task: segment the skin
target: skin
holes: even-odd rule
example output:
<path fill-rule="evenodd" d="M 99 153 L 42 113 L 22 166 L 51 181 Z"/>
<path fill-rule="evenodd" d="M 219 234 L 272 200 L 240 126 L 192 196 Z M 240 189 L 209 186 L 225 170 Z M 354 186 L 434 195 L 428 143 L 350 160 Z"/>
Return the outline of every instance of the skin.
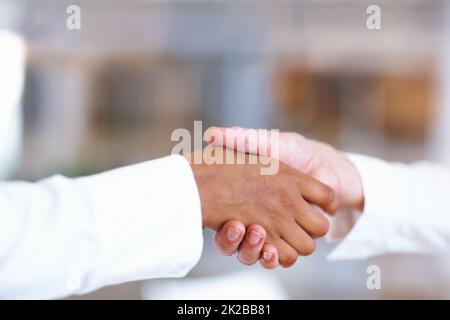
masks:
<path fill-rule="evenodd" d="M 309 204 L 316 203 L 325 210 L 335 211 L 335 192 L 328 186 L 309 176 L 302 173 L 288 165 L 280 163 L 278 172 L 273 175 L 261 175 L 261 164 L 251 164 L 250 159 L 258 160 L 257 156 L 247 154 L 245 164 L 191 164 L 194 175 L 199 191 L 201 201 L 203 226 L 217 231 L 228 221 L 226 232 L 221 232 L 217 237 L 223 236 L 223 240 L 236 242 L 244 240 L 241 246 L 243 250 L 248 251 L 255 248 L 263 249 L 266 245 L 265 255 L 270 261 L 278 263 L 285 267 L 293 265 L 299 255 L 310 255 L 315 249 L 315 238 L 320 237 L 327 233 L 329 227 L 328 221 L 320 211 Z M 259 251 L 257 257 L 242 255 L 237 256 L 243 264 L 250 264 L 261 255 Z M 235 152 L 230 150 L 225 150 L 224 155 Z M 239 220 L 239 224 L 232 223 Z M 188 155 L 188 160 L 193 158 Z"/>
<path fill-rule="evenodd" d="M 307 139 L 296 133 L 280 133 L 278 159 L 303 173 L 311 176 L 328 185 L 336 192 L 337 204 L 337 209 L 350 209 L 362 211 L 364 207 L 364 195 L 360 176 L 353 164 L 340 152 L 331 146 L 317 141 Z M 236 252 L 241 261 L 243 256 L 247 264 L 254 263 L 259 260 L 263 267 L 270 269 L 278 266 L 272 257 L 277 249 L 269 244 L 257 245 L 251 245 L 247 239 L 246 235 L 249 231 L 237 219 L 224 224 L 215 237 L 215 246 L 222 254 L 231 255 Z M 253 135 L 246 136 L 245 133 L 246 129 L 238 128 L 222 128 L 212 127 L 207 130 L 206 135 L 211 145 L 221 146 L 242 152 L 266 156 L 271 156 L 261 144 L 260 138 L 265 136 L 265 130 L 258 130 L 257 141 L 252 141 Z M 230 227 L 243 233 L 235 240 L 226 237 L 227 231 Z M 252 226 L 252 231 L 256 229 L 264 237 L 264 232 L 262 226 Z M 240 140 L 235 138 L 245 134 L 245 139 Z M 231 145 L 226 142 L 235 141 Z M 221 136 L 220 140 L 215 138 Z M 265 252 L 270 252 L 266 256 Z"/>

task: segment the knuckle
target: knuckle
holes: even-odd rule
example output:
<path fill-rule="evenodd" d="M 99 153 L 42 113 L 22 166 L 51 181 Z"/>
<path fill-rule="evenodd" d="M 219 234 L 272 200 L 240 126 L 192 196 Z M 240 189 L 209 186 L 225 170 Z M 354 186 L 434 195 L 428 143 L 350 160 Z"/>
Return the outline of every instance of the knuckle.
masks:
<path fill-rule="evenodd" d="M 216 238 L 214 242 L 214 245 L 217 251 L 222 255 L 226 256 L 230 256 L 234 254 L 235 250 L 224 244 L 217 238 Z"/>
<path fill-rule="evenodd" d="M 226 256 L 232 256 L 233 254 L 233 252 L 221 250 L 218 250 L 221 255 Z"/>
<path fill-rule="evenodd" d="M 325 186 L 324 191 L 324 206 L 326 211 L 332 213 L 333 213 L 337 210 L 336 201 L 336 193 L 331 187 L 327 186 Z"/>
<path fill-rule="evenodd" d="M 254 232 L 258 233 L 263 239 L 265 239 L 267 235 L 266 236 L 266 232 L 265 228 L 260 225 L 256 224 L 251 224 L 247 229 L 246 233 Z"/>
<path fill-rule="evenodd" d="M 266 269 L 275 269 L 277 266 L 278 265 L 274 262 L 271 263 L 267 262 L 261 261 L 262 268 L 263 266 Z"/>
<path fill-rule="evenodd" d="M 226 248 L 221 247 L 220 245 L 216 245 L 216 249 L 221 255 L 226 256 L 231 256 L 235 253 L 230 250 Z"/>
<path fill-rule="evenodd" d="M 270 226 L 274 227 L 282 225 L 284 221 L 283 216 L 284 218 L 284 212 L 280 211 L 275 211 L 265 208 L 264 211 L 259 211 L 261 212 L 265 212 L 265 215 L 268 221 Z"/>
<path fill-rule="evenodd" d="M 303 150 L 307 145 L 308 139 L 301 135 L 295 132 L 292 132 L 289 138 L 290 143 L 294 149 L 292 150 L 300 149 L 298 150 Z"/>
<path fill-rule="evenodd" d="M 253 265 L 256 261 L 256 260 L 254 261 L 248 258 L 249 257 L 244 257 L 244 258 L 240 255 L 238 253 L 237 258 L 242 264 L 249 266 Z"/>
<path fill-rule="evenodd" d="M 315 231 L 315 236 L 319 237 L 323 237 L 324 236 L 328 233 L 330 226 L 329 220 L 324 217 L 322 217 L 318 220 L 317 224 L 317 228 Z"/>
<path fill-rule="evenodd" d="M 284 254 L 281 258 L 280 256 L 280 264 L 284 267 L 289 267 L 293 265 L 296 261 L 298 257 L 298 255 L 294 253 L 286 253 L 288 254 Z"/>
<path fill-rule="evenodd" d="M 303 246 L 299 251 L 300 255 L 304 256 L 308 256 L 312 254 L 315 251 L 316 247 L 316 242 L 312 239 L 306 240 Z"/>

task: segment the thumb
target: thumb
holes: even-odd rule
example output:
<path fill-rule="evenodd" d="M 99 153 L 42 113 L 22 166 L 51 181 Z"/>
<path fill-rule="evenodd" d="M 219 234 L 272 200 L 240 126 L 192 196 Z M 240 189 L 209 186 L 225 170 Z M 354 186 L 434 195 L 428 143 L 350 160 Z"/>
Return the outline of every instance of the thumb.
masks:
<path fill-rule="evenodd" d="M 204 137 L 207 142 L 212 145 L 216 146 L 220 146 L 224 147 L 225 146 L 223 142 L 225 141 L 226 132 L 226 128 L 218 127 L 213 126 L 213 127 L 208 128 L 204 134 Z"/>
<path fill-rule="evenodd" d="M 234 150 L 240 152 L 260 155 L 263 156 L 270 156 L 271 144 L 271 132 L 265 129 L 250 129 L 238 127 L 230 127 L 226 128 L 220 127 L 210 127 L 205 133 L 205 137 L 209 144 Z"/>

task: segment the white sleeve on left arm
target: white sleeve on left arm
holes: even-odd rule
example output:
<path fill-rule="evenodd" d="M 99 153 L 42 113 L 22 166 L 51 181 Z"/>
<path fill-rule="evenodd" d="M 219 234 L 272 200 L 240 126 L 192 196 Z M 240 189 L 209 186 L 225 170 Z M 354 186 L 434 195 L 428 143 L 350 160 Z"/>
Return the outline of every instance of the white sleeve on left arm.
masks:
<path fill-rule="evenodd" d="M 348 158 L 353 162 L 361 176 L 365 199 L 365 205 L 363 213 L 341 212 L 332 220 L 329 239 L 342 240 L 328 257 L 332 260 L 353 259 L 362 259 L 378 255 L 390 253 L 430 253 L 450 251 L 450 168 L 427 162 L 421 162 L 409 165 L 398 163 L 391 163 L 378 159 L 359 155 L 347 154 Z"/>
<path fill-rule="evenodd" d="M 203 245 L 200 200 L 196 184 L 189 164 L 182 156 L 174 155 L 168 157 L 118 169 L 89 177 L 74 179 L 57 176 L 36 183 L 14 182 L 0 182 L 0 298 L 52 298 L 88 292 L 104 286 L 136 280 L 165 277 L 182 277 L 199 261 Z"/>

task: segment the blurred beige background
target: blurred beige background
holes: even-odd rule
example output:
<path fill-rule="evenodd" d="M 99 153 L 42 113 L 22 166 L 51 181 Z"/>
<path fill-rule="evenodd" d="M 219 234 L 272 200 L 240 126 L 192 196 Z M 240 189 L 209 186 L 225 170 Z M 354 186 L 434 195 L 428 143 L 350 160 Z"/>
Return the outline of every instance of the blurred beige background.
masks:
<path fill-rule="evenodd" d="M 309 137 L 326 141 L 344 150 L 378 156 L 389 160 L 410 161 L 426 158 L 450 163 L 450 80 L 450 29 L 445 23 L 450 17 L 449 3 L 443 0 L 375 1 L 381 8 L 382 30 L 371 31 L 366 28 L 366 8 L 374 1 L 283 1 L 155 1 L 76 1 L 81 9 L 81 30 L 68 30 L 66 8 L 75 1 L 58 0 L 24 1 L 0 0 L 0 27 L 20 33 L 27 45 L 24 94 L 22 98 L 23 140 L 22 154 L 11 178 L 34 180 L 56 173 L 72 176 L 87 174 L 168 154 L 173 146 L 169 136 L 176 127 L 192 129 L 194 120 L 202 120 L 204 129 L 210 125 L 235 125 L 297 131 Z M 443 257 L 392 256 L 357 262 L 326 262 L 325 257 L 333 246 L 322 242 L 316 255 L 298 260 L 296 267 L 269 272 L 257 266 L 247 268 L 228 258 L 219 256 L 211 246 L 211 234 L 206 234 L 205 255 L 188 279 L 128 284 L 104 289 L 81 298 L 191 298 L 266 297 L 260 290 L 273 290 L 273 297 L 367 299 L 392 298 L 450 298 L 449 260 Z M 369 291 L 366 286 L 366 267 L 377 263 L 382 269 L 382 290 Z"/>

